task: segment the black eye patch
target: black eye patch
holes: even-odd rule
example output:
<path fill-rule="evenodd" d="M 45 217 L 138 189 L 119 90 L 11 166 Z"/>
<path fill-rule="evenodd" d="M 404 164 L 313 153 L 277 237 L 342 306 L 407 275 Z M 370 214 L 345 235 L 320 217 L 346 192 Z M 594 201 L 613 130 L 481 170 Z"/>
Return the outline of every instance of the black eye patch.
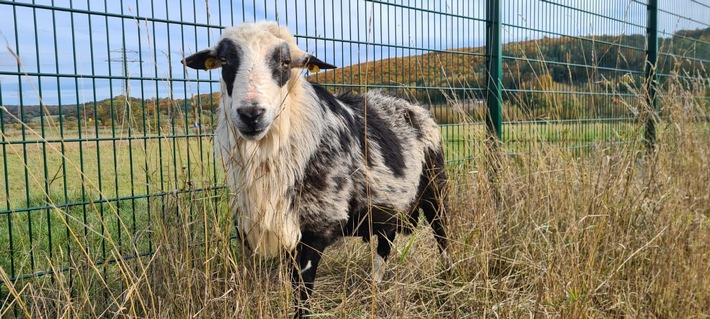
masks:
<path fill-rule="evenodd" d="M 270 68 L 272 72 L 272 77 L 276 83 L 280 86 L 282 86 L 286 84 L 290 78 L 291 70 L 291 57 L 290 50 L 287 44 L 283 44 L 275 47 L 269 55 L 268 63 Z"/>
<path fill-rule="evenodd" d="M 225 82 L 228 95 L 231 96 L 237 72 L 240 64 L 241 56 L 241 50 L 233 41 L 225 39 L 221 41 L 217 47 L 216 52 L 217 57 L 222 65 L 222 78 Z"/>

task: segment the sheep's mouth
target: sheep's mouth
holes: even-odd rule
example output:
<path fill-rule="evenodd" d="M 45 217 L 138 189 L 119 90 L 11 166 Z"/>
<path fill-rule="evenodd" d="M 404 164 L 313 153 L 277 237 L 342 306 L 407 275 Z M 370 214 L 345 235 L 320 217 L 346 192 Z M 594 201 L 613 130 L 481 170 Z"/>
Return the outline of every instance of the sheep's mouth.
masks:
<path fill-rule="evenodd" d="M 250 139 L 259 139 L 267 129 L 265 128 L 253 128 L 251 129 L 240 129 L 239 131 L 241 135 L 245 138 Z"/>
<path fill-rule="evenodd" d="M 261 138 L 268 130 L 270 126 L 265 123 L 266 121 L 261 120 L 259 121 L 254 121 L 250 123 L 246 123 L 238 118 L 234 118 L 233 120 L 235 127 L 243 138 L 250 140 L 257 140 Z"/>

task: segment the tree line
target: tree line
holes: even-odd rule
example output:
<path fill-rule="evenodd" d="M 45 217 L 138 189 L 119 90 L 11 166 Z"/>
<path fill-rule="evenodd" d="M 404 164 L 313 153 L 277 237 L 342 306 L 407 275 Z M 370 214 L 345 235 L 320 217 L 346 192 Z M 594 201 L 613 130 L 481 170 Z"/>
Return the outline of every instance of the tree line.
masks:
<path fill-rule="evenodd" d="M 545 38 L 503 44 L 503 74 L 500 80 L 504 89 L 504 105 L 525 117 L 540 117 L 551 116 L 571 118 L 593 115 L 605 116 L 634 113 L 632 108 L 619 106 L 624 94 L 639 90 L 643 84 L 646 65 L 645 38 L 642 34 L 631 35 Z M 473 101 L 478 104 L 485 96 L 486 82 L 485 47 L 474 47 L 396 57 L 358 64 L 310 75 L 309 80 L 324 84 L 333 91 L 361 91 L 365 88 L 381 88 L 428 105 L 444 105 L 452 101 Z M 186 99 L 160 98 L 143 99 L 121 96 L 76 105 L 16 106 L 5 106 L 7 111 L 26 122 L 37 121 L 41 114 L 60 117 L 68 122 L 81 120 L 97 125 L 140 125 L 147 118 L 159 125 L 201 123 L 217 108 L 219 93 L 195 95 Z M 671 36 L 659 38 L 659 58 L 657 69 L 661 86 L 668 75 L 707 78 L 710 67 L 710 28 L 694 30 L 681 30 Z M 16 123 L 12 116 L 3 116 L 4 123 Z M 704 96 L 710 97 L 707 89 Z"/>

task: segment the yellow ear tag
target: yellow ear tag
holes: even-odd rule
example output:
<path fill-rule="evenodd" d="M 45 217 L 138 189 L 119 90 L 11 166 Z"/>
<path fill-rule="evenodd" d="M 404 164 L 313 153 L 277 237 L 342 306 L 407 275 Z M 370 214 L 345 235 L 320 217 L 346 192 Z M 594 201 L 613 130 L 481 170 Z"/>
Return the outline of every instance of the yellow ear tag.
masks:
<path fill-rule="evenodd" d="M 313 72 L 314 73 L 319 71 L 320 70 L 318 66 L 312 64 L 308 66 L 308 68 L 309 72 Z"/>
<path fill-rule="evenodd" d="M 217 63 L 215 58 L 209 58 L 205 60 L 205 69 L 207 69 L 208 70 L 217 68 Z"/>

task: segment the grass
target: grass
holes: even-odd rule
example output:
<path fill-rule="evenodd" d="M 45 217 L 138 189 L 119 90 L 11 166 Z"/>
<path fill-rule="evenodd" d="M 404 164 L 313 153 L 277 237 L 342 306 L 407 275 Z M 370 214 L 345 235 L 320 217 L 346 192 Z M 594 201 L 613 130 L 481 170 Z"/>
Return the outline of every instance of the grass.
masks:
<path fill-rule="evenodd" d="M 57 195 L 66 192 L 68 197 L 81 197 L 82 188 L 87 194 L 86 198 L 98 198 L 100 193 L 105 198 L 128 196 L 141 193 L 180 188 L 184 188 L 186 183 L 203 186 L 213 184 L 215 171 L 210 138 L 189 137 L 144 136 L 132 140 L 123 136 L 114 138 L 102 136 L 100 141 L 71 141 L 71 137 L 64 136 L 69 142 L 44 143 L 41 139 L 36 143 L 16 144 L 8 144 L 0 160 L 8 162 L 0 171 L 7 179 L 0 179 L 0 200 L 10 203 L 10 208 L 31 207 L 33 203 L 42 202 L 48 194 Z M 22 141 L 16 134 L 10 141 Z M 59 141 L 59 135 L 45 139 Z"/>
<path fill-rule="evenodd" d="M 399 236 L 383 282 L 375 285 L 371 279 L 373 246 L 348 237 L 325 251 L 311 302 L 314 317 L 355 318 L 500 318 L 535 317 L 588 318 L 630 317 L 637 318 L 710 318 L 710 134 L 704 107 L 697 92 L 668 85 L 660 97 L 666 119 L 659 129 L 659 143 L 651 154 L 643 148 L 641 124 L 622 122 L 549 121 L 508 124 L 502 133 L 508 156 L 491 156 L 484 144 L 485 132 L 480 122 L 443 126 L 450 180 L 448 233 L 451 241 L 450 254 L 454 263 L 449 276 L 440 266 L 432 233 L 424 224 L 410 236 Z M 235 239 L 226 189 L 197 191 L 223 181 L 211 161 L 211 142 L 205 139 L 160 137 L 134 141 L 114 140 L 47 144 L 35 136 L 39 144 L 5 145 L 2 161 L 7 161 L 0 184 L 5 213 L 0 215 L 0 317 L 53 318 L 136 317 L 163 318 L 283 318 L 291 314 L 293 302 L 289 280 L 282 262 L 251 257 Z M 42 270 L 54 271 L 53 275 L 10 281 L 11 276 Z M 67 207 L 58 204 L 100 199 L 116 197 L 114 201 Z M 586 146 L 585 157 L 569 146 Z M 7 139 L 18 140 L 19 134 L 3 131 Z M 49 207 L 28 212 L 17 210 L 44 205 Z M 637 90 L 638 104 L 643 104 L 643 91 Z"/>
<path fill-rule="evenodd" d="M 643 127 L 638 123 L 626 120 L 611 121 L 567 120 L 565 121 L 533 121 L 504 123 L 501 136 L 504 149 L 509 153 L 528 152 L 546 144 L 552 144 L 573 149 L 586 149 L 593 148 L 600 144 L 626 143 L 643 136 Z M 469 159 L 480 155 L 485 149 L 483 142 L 486 138 L 486 132 L 485 123 L 473 123 L 451 124 L 443 125 L 441 129 L 445 146 L 447 161 L 454 162 Z"/>
<path fill-rule="evenodd" d="M 59 140 L 59 135 L 45 135 L 45 140 L 29 134 L 26 140 L 38 139 L 37 143 L 5 145 L 2 159 L 4 177 L 0 183 L 0 199 L 6 204 L 0 217 L 0 267 L 11 276 L 75 267 L 75 260 L 82 259 L 100 262 L 121 256 L 140 255 L 152 251 L 151 236 L 156 216 L 164 218 L 168 208 L 165 200 L 178 195 L 170 193 L 181 191 L 194 196 L 211 196 L 208 192 L 204 194 L 194 190 L 214 187 L 216 179 L 223 175 L 214 169 L 210 138 L 179 138 L 148 136 L 144 139 L 130 140 L 124 137 L 112 141 L 110 132 L 101 132 L 100 141 L 75 141 L 78 136 L 64 136 L 65 143 L 44 141 Z M 21 135 L 7 129 L 6 139 L 13 142 L 22 141 Z"/>
<path fill-rule="evenodd" d="M 212 143 L 209 137 L 174 138 L 167 136 L 142 136 L 130 141 L 124 136 L 112 140 L 110 132 L 103 132 L 102 141 L 65 142 L 43 143 L 44 140 L 61 140 L 58 134 L 38 139 L 36 143 L 8 144 L 4 153 L 0 155 L 0 162 L 7 161 L 7 166 L 0 167 L 0 176 L 7 176 L 7 181 L 0 177 L 0 202 L 11 204 L 4 209 L 19 209 L 46 205 L 47 194 L 57 203 L 83 202 L 82 189 L 86 192 L 85 198 L 116 198 L 185 187 L 189 178 L 194 185 L 211 186 L 217 173 L 220 178 L 222 169 L 214 170 L 212 158 Z M 566 143 L 571 146 L 627 140 L 637 133 L 637 125 L 632 123 L 531 122 L 506 125 L 502 136 L 508 151 L 517 151 L 539 142 Z M 485 140 L 485 126 L 481 123 L 443 125 L 442 132 L 448 159 L 454 161 L 470 158 L 475 151 L 468 141 Z M 10 142 L 23 141 L 20 133 L 9 130 L 5 135 Z M 71 140 L 77 136 L 65 136 L 64 140 Z M 67 200 L 62 199 L 66 186 Z"/>
<path fill-rule="evenodd" d="M 532 151 L 501 159 L 493 182 L 484 152 L 475 152 L 471 162 L 450 165 L 451 186 L 449 232 L 452 241 L 451 254 L 455 262 L 451 278 L 443 275 L 430 229 L 422 227 L 411 236 L 400 236 L 384 282 L 376 286 L 370 281 L 371 247 L 356 239 L 346 239 L 326 251 L 312 300 L 313 312 L 322 316 L 341 318 L 374 317 L 378 318 L 505 317 L 537 316 L 542 317 L 587 318 L 625 317 L 702 318 L 710 314 L 710 246 L 710 131 L 707 124 L 679 114 L 662 132 L 656 153 L 647 156 L 638 139 L 629 139 L 628 144 L 612 147 L 599 146 L 587 156 L 579 157 L 563 146 L 542 142 Z M 155 255 L 125 260 L 119 256 L 142 251 L 148 242 L 134 239 L 147 234 L 131 231 L 130 214 L 120 213 L 128 230 L 120 248 L 113 233 L 121 227 L 114 210 L 106 208 L 104 235 L 77 236 L 57 245 L 50 261 L 48 252 L 34 256 L 55 267 L 66 262 L 77 270 L 45 277 L 4 284 L 2 316 L 53 317 L 222 317 L 267 318 L 288 316 L 292 303 L 288 279 L 281 263 L 249 258 L 234 239 L 224 191 L 168 195 L 151 205 L 139 202 L 137 211 L 151 212 L 151 221 L 136 221 L 136 229 L 149 229 Z M 66 222 L 59 213 L 49 219 L 80 234 L 89 226 L 103 223 Z M 107 256 L 119 258 L 112 266 L 102 265 L 103 258 L 95 254 L 103 240 Z M 66 250 L 67 242 L 81 249 Z M 3 279 L 7 279 L 7 268 L 3 266 Z M 39 248 L 47 242 L 39 241 L 34 244 Z"/>

